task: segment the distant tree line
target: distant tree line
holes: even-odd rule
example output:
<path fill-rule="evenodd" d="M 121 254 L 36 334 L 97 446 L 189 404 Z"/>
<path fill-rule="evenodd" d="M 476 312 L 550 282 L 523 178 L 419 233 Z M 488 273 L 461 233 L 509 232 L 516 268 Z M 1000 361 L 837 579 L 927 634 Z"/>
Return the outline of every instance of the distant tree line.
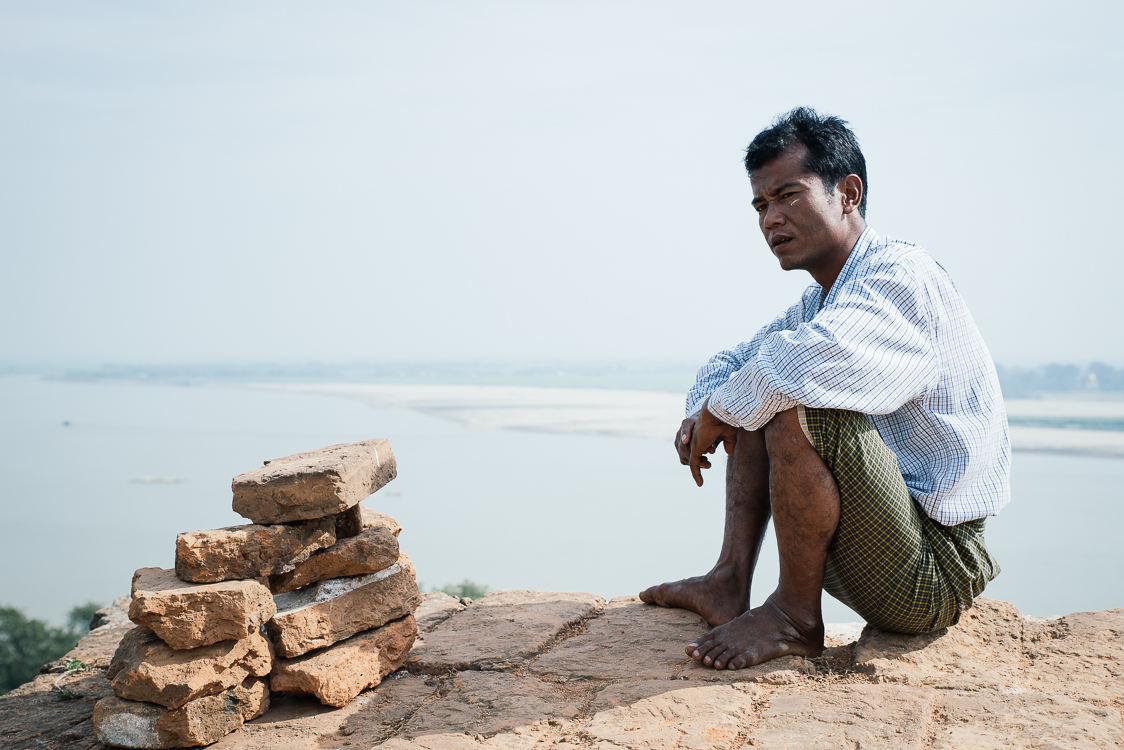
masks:
<path fill-rule="evenodd" d="M 1084 367 L 1073 365 L 1052 364 L 1036 368 L 1020 368 L 996 366 L 1004 395 L 1009 398 L 1031 397 L 1049 393 L 1080 392 L 1124 392 L 1124 368 L 1118 369 L 1103 363 L 1096 362 Z"/>
<path fill-rule="evenodd" d="M 5 693 L 31 680 L 38 674 L 40 667 L 61 657 L 73 648 L 81 637 L 89 631 L 92 618 L 101 605 L 90 602 L 75 607 L 69 612 L 67 628 L 59 628 L 37 619 L 28 618 L 18 609 L 0 605 L 0 695 Z"/>

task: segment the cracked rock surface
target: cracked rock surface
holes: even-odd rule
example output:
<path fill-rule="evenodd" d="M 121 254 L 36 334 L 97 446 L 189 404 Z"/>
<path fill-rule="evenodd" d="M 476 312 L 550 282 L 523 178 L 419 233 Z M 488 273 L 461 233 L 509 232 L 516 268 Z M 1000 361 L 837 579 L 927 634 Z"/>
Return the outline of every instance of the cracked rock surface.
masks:
<path fill-rule="evenodd" d="M 786 657 L 747 670 L 716 672 L 684 657 L 682 646 L 707 629 L 698 617 L 680 610 L 659 609 L 625 596 L 605 603 L 593 594 L 512 591 L 493 592 L 462 609 L 458 603 L 433 596 L 428 627 L 411 650 L 408 665 L 338 710 L 323 706 L 314 698 L 274 693 L 269 711 L 211 746 L 219 750 L 374 748 L 389 750 L 519 750 L 537 748 L 616 750 L 786 748 L 1124 748 L 1120 714 L 1124 708 L 1124 609 L 1074 614 L 1051 620 L 1024 617 L 1010 604 L 981 598 L 955 627 L 919 637 L 842 628 L 819 659 Z M 98 748 L 89 718 L 97 699 L 111 694 L 104 670 L 126 628 L 109 621 L 77 647 L 91 668 L 66 674 L 58 661 L 35 680 L 0 698 L 0 746 L 16 748 Z M 61 677 L 61 685 L 78 696 L 56 701 L 52 684 Z"/>

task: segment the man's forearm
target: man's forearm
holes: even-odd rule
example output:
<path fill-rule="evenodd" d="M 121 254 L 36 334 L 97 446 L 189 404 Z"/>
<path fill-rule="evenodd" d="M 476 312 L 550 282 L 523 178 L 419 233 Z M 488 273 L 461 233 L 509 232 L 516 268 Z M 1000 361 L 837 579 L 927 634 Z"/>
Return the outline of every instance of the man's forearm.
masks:
<path fill-rule="evenodd" d="M 743 344 L 737 348 L 720 352 L 710 359 L 696 374 L 696 382 L 687 394 L 685 414 L 691 416 L 698 414 L 704 401 L 721 386 L 744 365 L 745 361 L 738 349 L 747 345 Z"/>

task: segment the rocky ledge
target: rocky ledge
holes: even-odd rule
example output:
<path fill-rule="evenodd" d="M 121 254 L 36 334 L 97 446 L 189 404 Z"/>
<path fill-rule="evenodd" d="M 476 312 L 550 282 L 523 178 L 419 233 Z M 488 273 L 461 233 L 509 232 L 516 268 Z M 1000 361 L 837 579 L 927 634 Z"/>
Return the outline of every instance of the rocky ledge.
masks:
<path fill-rule="evenodd" d="M 717 672 L 684 658 L 683 645 L 707 630 L 703 621 L 689 612 L 651 607 L 629 597 L 606 602 L 592 594 L 500 590 L 467 604 L 432 593 L 416 614 L 421 633 L 404 668 L 341 709 L 329 709 L 314 699 L 275 694 L 271 710 L 211 747 L 227 749 L 419 748 L 424 750 L 596 746 L 605 750 L 675 748 L 1117 748 L 1123 745 L 1121 718 L 1124 701 L 1124 608 L 1051 619 L 1026 618 L 1011 604 L 981 598 L 956 627 L 922 636 L 904 636 L 867 629 L 836 629 L 822 658 L 785 657 L 748 670 Z M 12 748 L 96 748 L 90 717 L 97 700 L 112 694 L 104 671 L 118 643 L 132 625 L 112 608 L 68 658 L 81 660 L 88 668 L 66 672 L 67 659 L 55 663 L 35 680 L 0 698 L 0 745 Z"/>

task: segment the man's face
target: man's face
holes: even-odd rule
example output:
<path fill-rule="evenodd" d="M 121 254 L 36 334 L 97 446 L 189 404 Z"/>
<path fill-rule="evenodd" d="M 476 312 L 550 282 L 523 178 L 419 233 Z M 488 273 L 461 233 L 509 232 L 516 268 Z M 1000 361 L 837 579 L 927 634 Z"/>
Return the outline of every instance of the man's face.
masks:
<path fill-rule="evenodd" d="M 760 227 L 770 248 L 784 270 L 802 269 L 813 273 L 833 261 L 841 250 L 849 253 L 850 247 L 842 248 L 847 239 L 847 227 L 844 220 L 843 195 L 837 190 L 827 191 L 818 175 L 805 171 L 804 166 L 807 150 L 803 145 L 797 144 L 786 149 L 782 154 L 752 173 L 753 205 L 758 214 Z"/>

